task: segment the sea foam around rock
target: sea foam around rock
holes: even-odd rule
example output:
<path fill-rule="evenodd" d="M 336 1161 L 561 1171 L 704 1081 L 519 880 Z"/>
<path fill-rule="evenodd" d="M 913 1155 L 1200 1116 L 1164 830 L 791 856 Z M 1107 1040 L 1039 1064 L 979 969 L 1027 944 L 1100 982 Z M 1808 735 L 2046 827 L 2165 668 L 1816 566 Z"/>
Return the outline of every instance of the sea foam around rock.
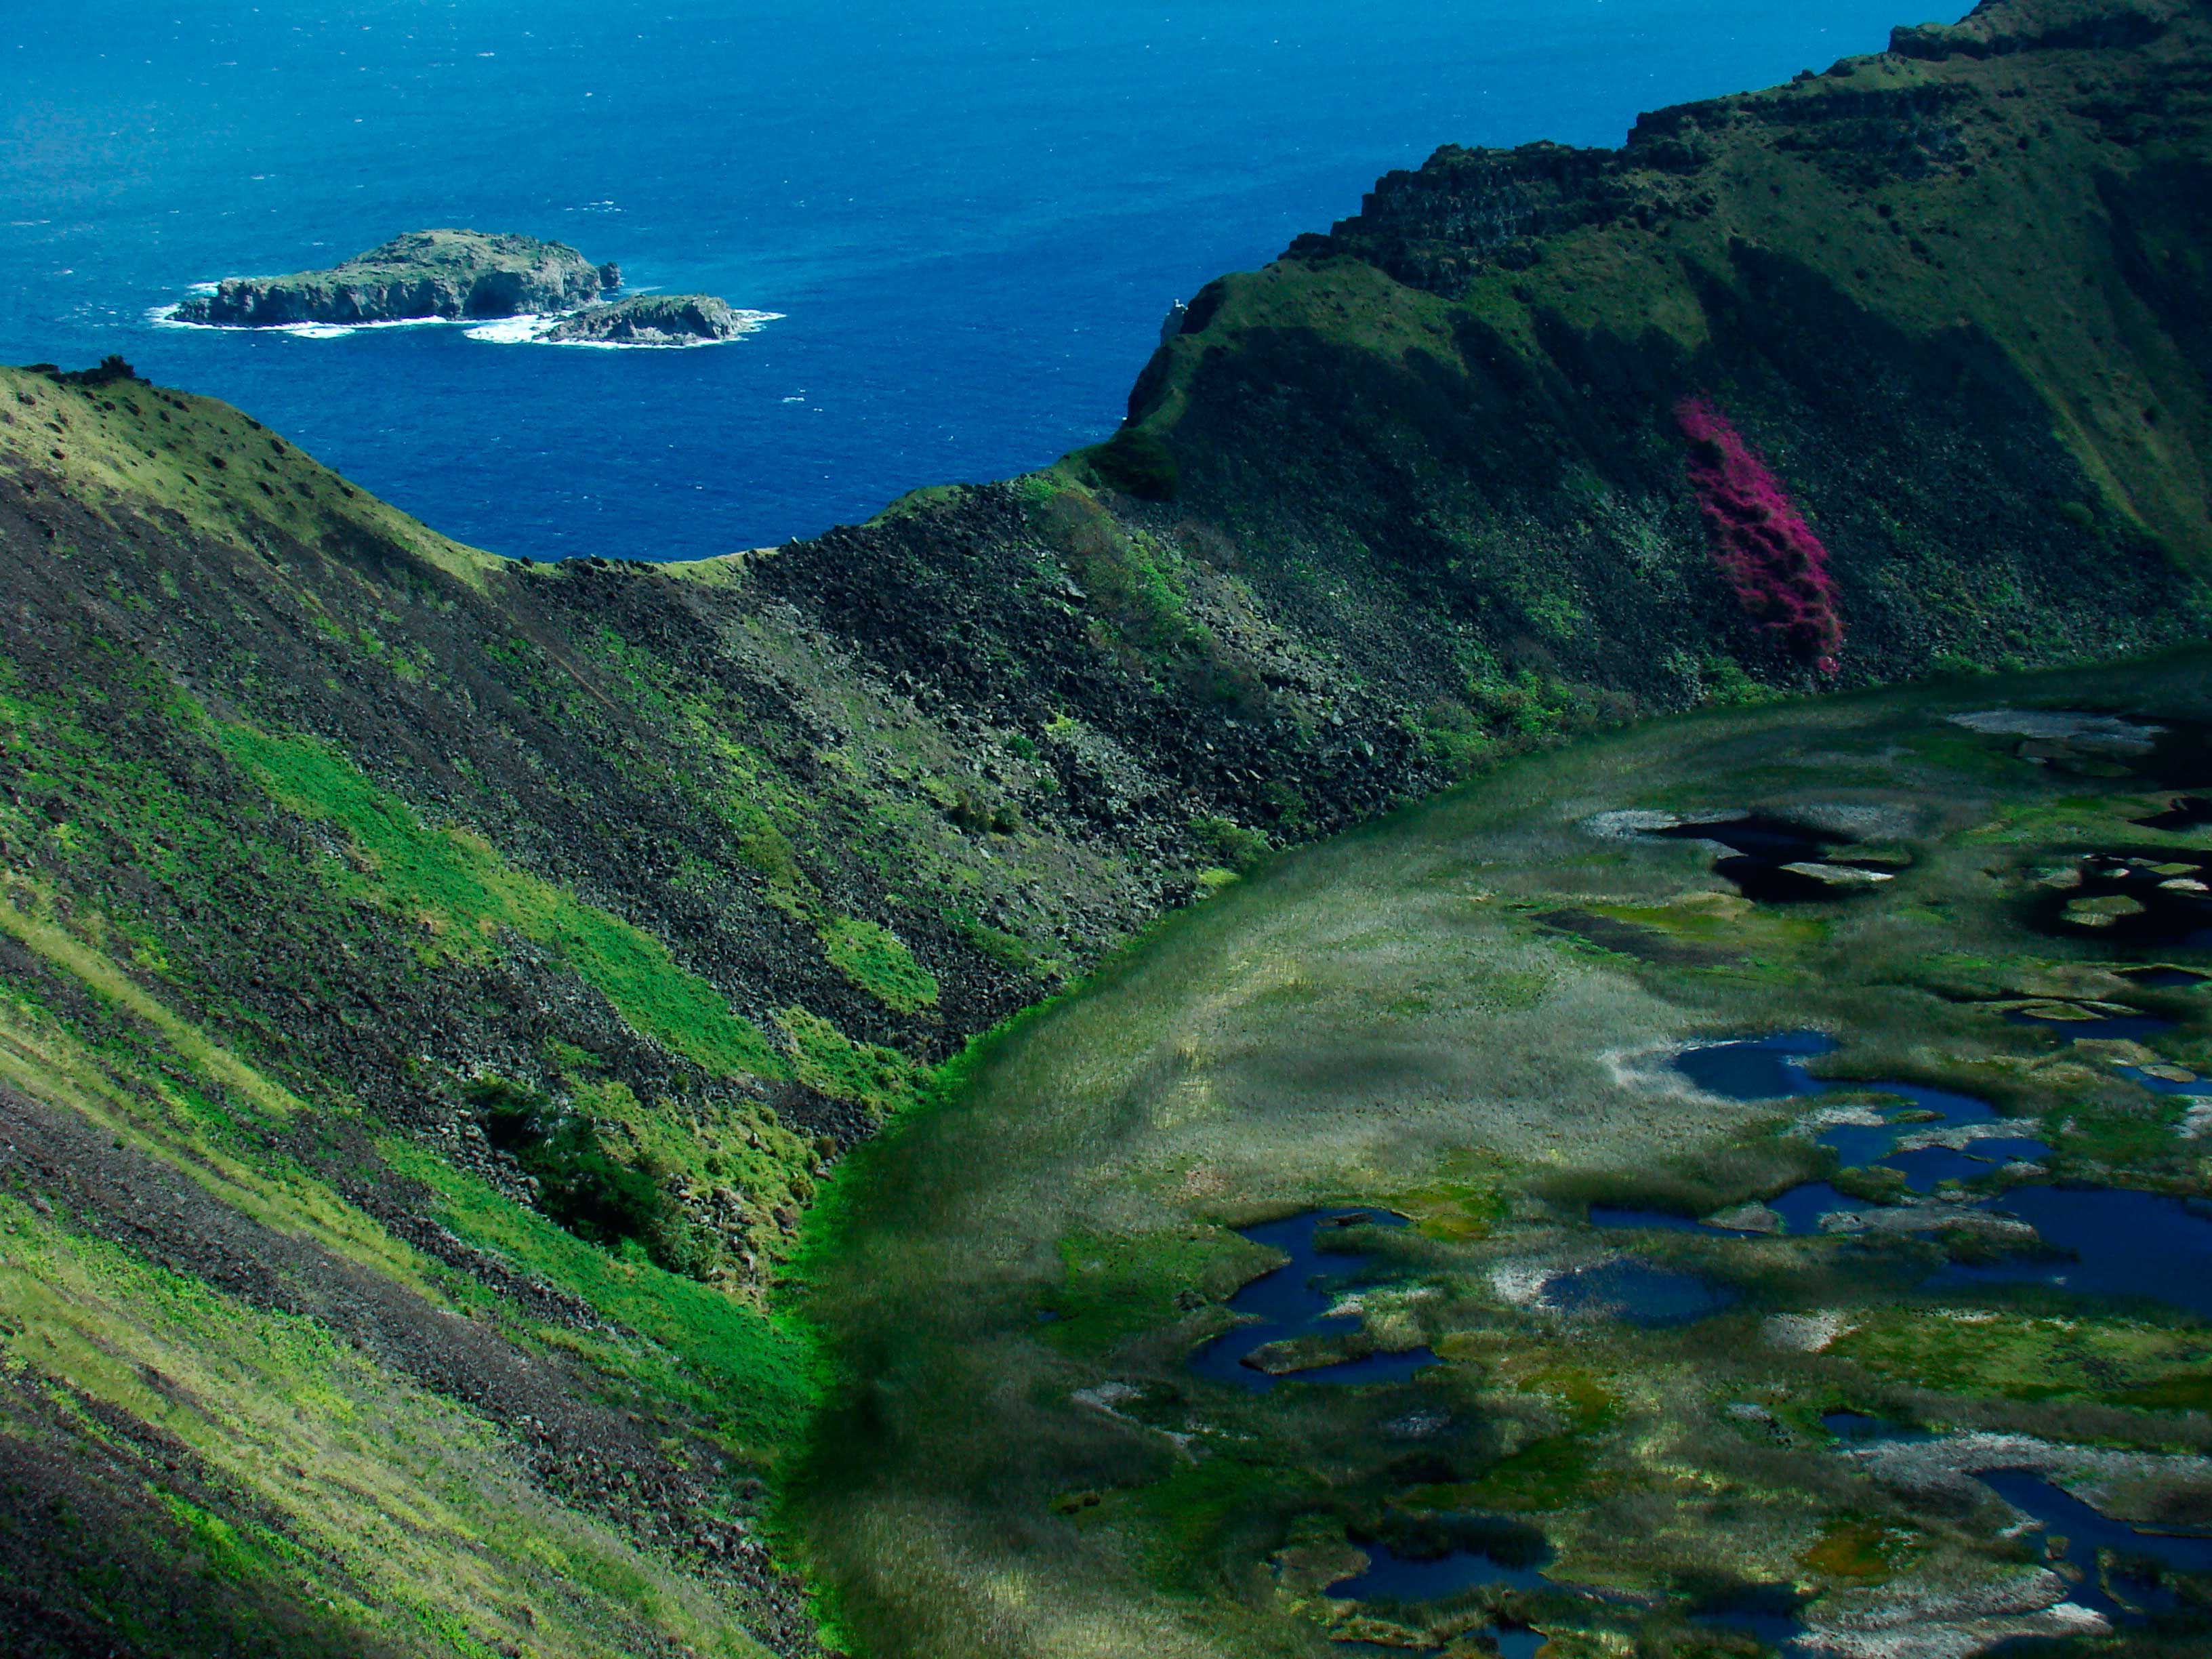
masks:
<path fill-rule="evenodd" d="M 533 344 L 609 351 L 662 351 L 724 345 L 743 339 L 784 317 L 785 313 L 747 310 L 732 313 L 740 331 L 726 338 L 690 340 L 670 343 L 588 340 L 554 340 L 545 337 L 554 327 L 577 313 L 572 313 L 512 317 L 477 325 L 467 329 L 470 338 L 502 344 Z"/>
<path fill-rule="evenodd" d="M 227 334 L 282 335 L 308 340 L 342 339 L 362 331 L 453 327 L 462 329 L 469 338 L 499 344 L 541 344 L 609 351 L 664 351 L 728 344 L 753 335 L 787 313 L 741 309 L 732 313 L 740 332 L 723 339 L 702 339 L 666 343 L 622 341 L 555 341 L 544 337 L 554 327 L 578 313 L 530 313 L 488 320 L 468 318 L 422 317 L 346 324 L 313 322 L 264 325 L 198 323 L 179 319 L 182 301 L 152 307 L 144 313 L 147 323 L 156 327 Z M 187 297 L 218 291 L 219 283 L 200 283 L 188 288 Z"/>

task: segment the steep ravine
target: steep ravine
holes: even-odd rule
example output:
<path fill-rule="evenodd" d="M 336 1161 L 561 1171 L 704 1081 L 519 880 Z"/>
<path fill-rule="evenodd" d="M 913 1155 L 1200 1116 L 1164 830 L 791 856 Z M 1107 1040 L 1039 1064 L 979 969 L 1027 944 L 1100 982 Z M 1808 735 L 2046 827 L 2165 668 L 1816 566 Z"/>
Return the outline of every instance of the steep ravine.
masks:
<path fill-rule="evenodd" d="M 813 1397 L 805 1342 L 763 1310 L 820 1173 L 969 1037 L 1079 976 L 1117 942 L 1280 845 L 1329 835 L 1525 748 L 1654 711 L 1982 665 L 2082 659 L 2203 633 L 2206 339 L 2204 6 L 2007 5 L 1791 88 L 1646 118 L 1626 152 L 1445 153 L 1274 266 L 1212 286 L 1141 378 L 1121 436 L 1025 480 L 928 491 L 810 542 L 692 565 L 527 564 L 463 549 L 357 490 L 238 410 L 107 372 L 0 372 L 0 1096 L 6 1428 L 20 1453 L 0 1534 L 0 1630 L 29 1652 L 619 1652 L 805 1650 L 805 1609 L 750 1528 Z M 1734 422 L 1826 544 L 1846 636 L 1832 679 L 1752 625 L 1709 555 L 1675 405 L 1697 394 Z"/>

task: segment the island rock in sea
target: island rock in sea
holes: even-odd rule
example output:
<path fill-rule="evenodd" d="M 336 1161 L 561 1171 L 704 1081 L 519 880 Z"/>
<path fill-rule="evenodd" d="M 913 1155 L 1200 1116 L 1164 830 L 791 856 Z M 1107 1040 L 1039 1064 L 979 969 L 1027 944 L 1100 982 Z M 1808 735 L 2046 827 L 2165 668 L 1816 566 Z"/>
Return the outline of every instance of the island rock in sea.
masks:
<path fill-rule="evenodd" d="M 179 322 L 264 328 L 310 323 L 343 325 L 435 319 L 486 318 L 571 311 L 599 300 L 602 293 L 620 284 L 616 265 L 594 265 L 572 246 L 518 234 L 434 228 L 408 233 L 331 269 L 280 276 L 228 278 L 213 293 L 188 298 L 173 314 Z"/>
<path fill-rule="evenodd" d="M 719 297 L 700 295 L 639 295 L 611 305 L 592 307 L 564 319 L 539 337 L 549 343 L 677 346 L 725 341 L 757 330 L 762 319 L 760 314 L 737 311 Z"/>

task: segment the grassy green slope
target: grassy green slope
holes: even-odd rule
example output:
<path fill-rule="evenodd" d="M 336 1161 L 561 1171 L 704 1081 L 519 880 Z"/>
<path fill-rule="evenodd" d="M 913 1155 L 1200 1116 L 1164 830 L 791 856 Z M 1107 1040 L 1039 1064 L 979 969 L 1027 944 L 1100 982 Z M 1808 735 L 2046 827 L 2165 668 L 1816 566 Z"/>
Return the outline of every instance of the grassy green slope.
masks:
<path fill-rule="evenodd" d="M 1421 714 L 1435 740 L 1502 723 L 1494 705 L 1516 676 L 1677 708 L 1725 692 L 1734 678 L 1810 684 L 1817 677 L 1751 626 L 1707 560 L 1672 409 L 1685 396 L 1710 396 L 1763 451 L 1830 550 L 1846 630 L 1844 683 L 1886 680 L 1939 665 L 2057 662 L 2201 632 L 2212 544 L 2204 483 L 2212 440 L 2203 209 L 2212 156 L 2204 11 L 2166 0 L 2001 0 L 1957 29 L 1900 30 L 1894 48 L 1772 89 L 1644 116 L 1623 151 L 1443 149 L 1421 170 L 1384 179 L 1360 216 L 1296 244 L 1282 262 L 1209 288 L 1139 382 L 1127 428 L 1098 463 L 1235 536 L 1269 593 L 1335 617 L 1377 659 L 1443 694 Z"/>
<path fill-rule="evenodd" d="M 1303 645 L 1243 613 L 1235 589 L 1130 538 L 1084 487 L 1062 479 L 960 497 L 958 512 L 998 514 L 1005 533 L 927 547 L 941 600 L 988 620 L 1005 643 L 934 628 L 947 663 L 891 666 L 842 648 L 744 560 L 678 571 L 500 561 L 453 544 L 349 486 L 238 411 L 113 374 L 0 373 L 0 947 L 7 956 L 10 1307 L 24 1475 L 9 1500 L 9 1633 L 58 1653 L 100 1643 L 183 1653 L 216 1620 L 242 1651 L 500 1651 L 806 1650 L 805 1608 L 749 1528 L 814 1396 L 805 1346 L 765 1305 L 826 1162 L 909 1097 L 920 1072 L 1153 914 L 1265 853 L 1260 806 L 1310 833 L 1416 786 L 1373 712 L 1331 723 Z M 394 1437 L 354 1432 L 289 1460 L 268 1452 L 303 1389 Z M 1060 544 L 1128 620 L 1103 629 L 1073 602 Z M 237 1333 L 212 1369 L 186 1363 L 193 1322 Z M 128 1381 L 131 1369 L 168 1378 L 174 1414 Z M 292 1358 L 319 1331 L 362 1350 Z M 462 1462 L 406 1450 L 448 1440 L 474 1448 Z M 1036 614 L 978 601 L 1032 592 Z M 456 1547 L 483 1570 L 443 1573 Z"/>
<path fill-rule="evenodd" d="M 763 1310 L 761 1289 L 845 1109 L 896 1098 L 913 1061 L 846 1038 L 829 1012 L 749 1015 L 665 914 L 483 833 L 420 782 L 424 763 L 471 773 L 467 742 L 441 747 L 412 699 L 454 693 L 413 623 L 483 605 L 505 567 L 446 542 L 347 487 L 234 413 L 127 381 L 83 388 L 8 374 L 3 481 L 12 603 L 0 673 L 0 1070 L 9 1461 L 0 1628 L 25 1653 L 558 1653 L 805 1651 L 811 1628 L 795 1586 L 772 1568 L 748 1518 L 811 1401 L 805 1346 Z M 591 1243 L 546 1218 L 531 1176 L 491 1152 L 471 1092 L 495 1078 L 590 1127 L 606 1164 L 641 1175 L 653 1212 Z M 460 707 L 495 723 L 498 704 L 477 696 Z"/>

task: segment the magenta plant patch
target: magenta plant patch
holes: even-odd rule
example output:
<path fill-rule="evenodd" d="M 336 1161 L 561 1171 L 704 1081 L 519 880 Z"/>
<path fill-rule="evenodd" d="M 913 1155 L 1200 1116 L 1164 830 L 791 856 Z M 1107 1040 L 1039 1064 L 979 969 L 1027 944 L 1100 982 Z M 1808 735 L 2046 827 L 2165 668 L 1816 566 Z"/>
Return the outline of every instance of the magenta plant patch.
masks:
<path fill-rule="evenodd" d="M 1773 475 L 1708 399 L 1691 397 L 1676 405 L 1676 420 L 1689 443 L 1688 471 L 1709 535 L 1711 556 L 1729 581 L 1747 613 L 1762 628 L 1781 636 L 1790 650 L 1826 674 L 1834 674 L 1845 635 L 1824 548 Z"/>

